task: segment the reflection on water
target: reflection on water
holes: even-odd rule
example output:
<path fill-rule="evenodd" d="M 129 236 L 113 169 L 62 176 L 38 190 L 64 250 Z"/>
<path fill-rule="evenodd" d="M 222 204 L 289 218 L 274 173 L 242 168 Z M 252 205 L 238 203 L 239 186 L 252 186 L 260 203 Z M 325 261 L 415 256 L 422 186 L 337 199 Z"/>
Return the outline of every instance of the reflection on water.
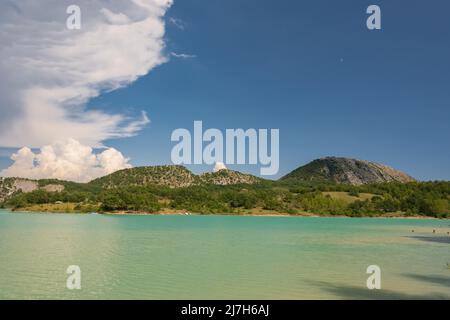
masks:
<path fill-rule="evenodd" d="M 450 237 L 445 235 L 443 236 L 411 236 L 408 238 L 416 239 L 424 241 L 433 242 L 439 243 L 450 244 Z"/>
<path fill-rule="evenodd" d="M 449 237 L 445 233 L 448 227 L 448 220 L 378 219 L 216 216 L 126 216 L 23 214 L 0 211 L 0 298 L 39 299 L 244 299 L 347 299 L 450 298 L 450 269 L 445 265 L 450 262 Z M 371 291 L 366 288 L 366 267 L 373 264 L 380 265 L 382 272 L 382 291 Z M 79 265 L 82 271 L 82 289 L 73 291 L 66 290 L 66 270 L 69 265 Z M 438 230 L 439 234 L 433 234 L 431 230 Z"/>

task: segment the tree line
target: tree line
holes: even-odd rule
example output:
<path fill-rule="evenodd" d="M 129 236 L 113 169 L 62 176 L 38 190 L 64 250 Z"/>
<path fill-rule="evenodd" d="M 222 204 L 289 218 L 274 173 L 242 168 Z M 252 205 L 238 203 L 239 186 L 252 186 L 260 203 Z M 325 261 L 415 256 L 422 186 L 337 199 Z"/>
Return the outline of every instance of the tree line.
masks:
<path fill-rule="evenodd" d="M 18 210 L 37 204 L 68 203 L 76 203 L 81 212 L 85 208 L 101 212 L 125 211 L 154 213 L 163 210 L 181 210 L 203 214 L 217 214 L 222 213 L 235 214 L 265 212 L 273 212 L 293 214 L 307 213 L 329 215 L 368 216 L 380 216 L 392 213 L 400 213 L 404 215 L 420 215 L 436 217 L 450 217 L 450 182 L 438 182 L 386 183 L 357 186 L 327 183 L 290 183 L 266 181 L 258 184 L 250 185 L 230 185 L 226 186 L 210 185 L 193 186 L 181 188 L 171 188 L 157 185 L 143 186 L 126 186 L 102 188 L 89 188 L 70 184 L 61 192 L 48 192 L 42 189 L 27 193 L 18 192 L 0 205 Z M 336 198 L 328 194 L 334 192 L 348 195 L 351 200 Z M 360 194 L 370 194 L 370 197 L 360 198 Z"/>

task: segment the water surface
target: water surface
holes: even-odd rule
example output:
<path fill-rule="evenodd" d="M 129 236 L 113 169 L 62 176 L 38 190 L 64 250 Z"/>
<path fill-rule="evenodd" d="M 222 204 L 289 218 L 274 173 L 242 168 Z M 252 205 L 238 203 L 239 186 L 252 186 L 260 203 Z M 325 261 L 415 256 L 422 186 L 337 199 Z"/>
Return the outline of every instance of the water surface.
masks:
<path fill-rule="evenodd" d="M 450 220 L 395 219 L 210 216 L 126 216 L 14 213 L 0 209 L 0 299 L 364 299 L 379 298 L 412 299 L 419 298 L 450 299 L 450 249 Z M 366 286 L 366 267 L 376 264 L 382 269 L 382 290 L 368 290 Z M 81 268 L 82 290 L 68 290 L 66 286 L 66 270 L 69 265 L 77 265 Z"/>

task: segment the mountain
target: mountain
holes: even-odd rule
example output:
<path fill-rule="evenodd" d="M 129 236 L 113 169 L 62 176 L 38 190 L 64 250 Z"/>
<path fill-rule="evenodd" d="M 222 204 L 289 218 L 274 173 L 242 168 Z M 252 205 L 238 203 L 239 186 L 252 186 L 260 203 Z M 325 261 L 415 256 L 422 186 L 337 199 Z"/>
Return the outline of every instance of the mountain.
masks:
<path fill-rule="evenodd" d="M 254 176 L 230 170 L 223 170 L 213 173 L 207 173 L 200 175 L 196 175 L 183 166 L 171 165 L 165 166 L 139 167 L 121 170 L 104 177 L 99 178 L 90 182 L 89 184 L 100 186 L 104 188 L 110 188 L 122 186 L 134 186 L 157 185 L 167 186 L 172 188 L 193 186 L 194 185 L 205 185 L 209 184 L 220 185 L 243 184 L 254 184 L 263 180 Z"/>
<path fill-rule="evenodd" d="M 109 188 L 134 185 L 134 186 L 157 185 L 161 185 L 173 187 L 185 187 L 194 184 L 196 180 L 196 176 L 183 166 L 176 166 L 168 165 L 166 166 L 156 166 L 138 167 L 120 170 L 106 176 L 93 180 L 89 184 L 99 185 L 104 188 Z"/>
<path fill-rule="evenodd" d="M 415 179 L 404 173 L 385 165 L 367 161 L 347 158 L 333 157 L 327 157 L 312 161 L 304 166 L 298 168 L 280 179 L 283 181 L 307 181 L 330 182 L 341 184 L 361 185 L 364 184 L 390 182 L 398 182 L 405 183 L 415 181 Z"/>
<path fill-rule="evenodd" d="M 326 158 L 316 160 L 292 172 L 278 182 L 264 179 L 234 171 L 226 170 L 198 175 L 181 166 L 167 166 L 132 168 L 116 172 L 88 183 L 79 183 L 50 179 L 38 181 L 18 178 L 0 178 L 0 207 L 18 211 L 84 213 L 97 212 L 145 214 L 158 213 L 238 214 L 274 214 L 376 216 L 414 216 L 419 215 L 443 218 L 450 217 L 450 182 L 443 181 L 410 183 L 402 185 L 398 184 L 364 185 L 365 183 L 395 181 L 405 182 L 414 181 L 411 177 L 384 165 L 358 160 L 342 158 Z M 320 183 L 296 183 L 296 181 L 315 181 Z"/>
<path fill-rule="evenodd" d="M 68 192 L 86 191 L 88 192 L 119 187 L 157 185 L 175 188 L 203 185 L 221 185 L 256 184 L 265 181 L 261 178 L 231 170 L 221 170 L 217 172 L 197 175 L 182 166 L 170 165 L 164 166 L 155 166 L 139 167 L 121 170 L 94 180 L 86 184 L 54 180 L 33 180 L 18 178 L 0 178 L 0 203 L 16 192 L 21 191 L 25 193 L 40 189 L 50 192 L 60 192 L 64 190 Z M 319 181 L 358 185 L 393 181 L 404 182 L 415 181 L 410 176 L 384 165 L 366 161 L 344 158 L 330 157 L 316 160 L 297 169 L 280 179 L 282 181 Z"/>
<path fill-rule="evenodd" d="M 212 173 L 205 173 L 201 175 L 196 175 L 183 166 L 168 165 L 164 166 L 139 167 L 121 170 L 100 178 L 94 180 L 88 183 L 78 183 L 66 181 L 54 180 L 34 180 L 19 178 L 0 178 L 0 203 L 20 191 L 24 193 L 28 193 L 37 190 L 44 190 L 50 192 L 59 192 L 63 191 L 72 192 L 97 192 L 103 189 L 110 189 L 118 187 L 155 185 L 166 186 L 173 188 L 187 187 L 201 185 L 225 185 L 248 184 L 255 184 L 265 180 L 254 176 L 230 170 L 222 170 Z"/>

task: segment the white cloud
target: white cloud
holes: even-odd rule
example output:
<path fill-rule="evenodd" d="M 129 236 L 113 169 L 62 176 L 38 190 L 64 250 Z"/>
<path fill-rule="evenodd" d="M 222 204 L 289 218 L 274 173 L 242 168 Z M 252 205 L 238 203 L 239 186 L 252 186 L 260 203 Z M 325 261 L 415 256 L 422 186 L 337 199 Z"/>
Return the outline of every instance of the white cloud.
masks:
<path fill-rule="evenodd" d="M 186 24 L 180 19 L 172 17 L 170 17 L 169 20 L 169 22 L 178 28 L 178 29 L 183 30 L 186 28 Z"/>
<path fill-rule="evenodd" d="M 95 154 L 91 147 L 84 145 L 73 139 L 66 140 L 57 142 L 51 145 L 43 146 L 37 154 L 27 147 L 21 149 L 10 158 L 15 162 L 10 167 L 0 172 L 0 176 L 9 177 L 18 177 L 36 179 L 57 179 L 80 182 L 87 182 L 91 180 L 114 172 L 121 169 L 130 168 L 129 159 L 125 158 L 120 152 L 113 148 L 109 148 L 99 154 Z"/>
<path fill-rule="evenodd" d="M 173 0 L 77 0 L 76 4 L 81 8 L 82 30 L 67 30 L 66 25 L 66 9 L 74 1 L 62 0 L 1 0 L 0 5 L 0 120 L 0 147 L 39 147 L 53 143 L 55 138 L 64 139 L 74 138 L 83 144 L 93 147 L 102 146 L 103 140 L 133 136 L 149 122 L 145 113 L 137 120 L 121 114 L 112 114 L 105 111 L 85 109 L 87 102 L 101 93 L 126 86 L 167 60 L 162 52 L 164 48 L 164 22 L 163 17 Z"/>
<path fill-rule="evenodd" d="M 182 53 L 178 53 L 173 52 L 169 53 L 174 57 L 176 58 L 185 59 L 196 58 L 196 55 Z"/>
<path fill-rule="evenodd" d="M 214 169 L 214 172 L 217 172 L 223 170 L 227 170 L 227 168 L 223 162 L 216 162 Z"/>

